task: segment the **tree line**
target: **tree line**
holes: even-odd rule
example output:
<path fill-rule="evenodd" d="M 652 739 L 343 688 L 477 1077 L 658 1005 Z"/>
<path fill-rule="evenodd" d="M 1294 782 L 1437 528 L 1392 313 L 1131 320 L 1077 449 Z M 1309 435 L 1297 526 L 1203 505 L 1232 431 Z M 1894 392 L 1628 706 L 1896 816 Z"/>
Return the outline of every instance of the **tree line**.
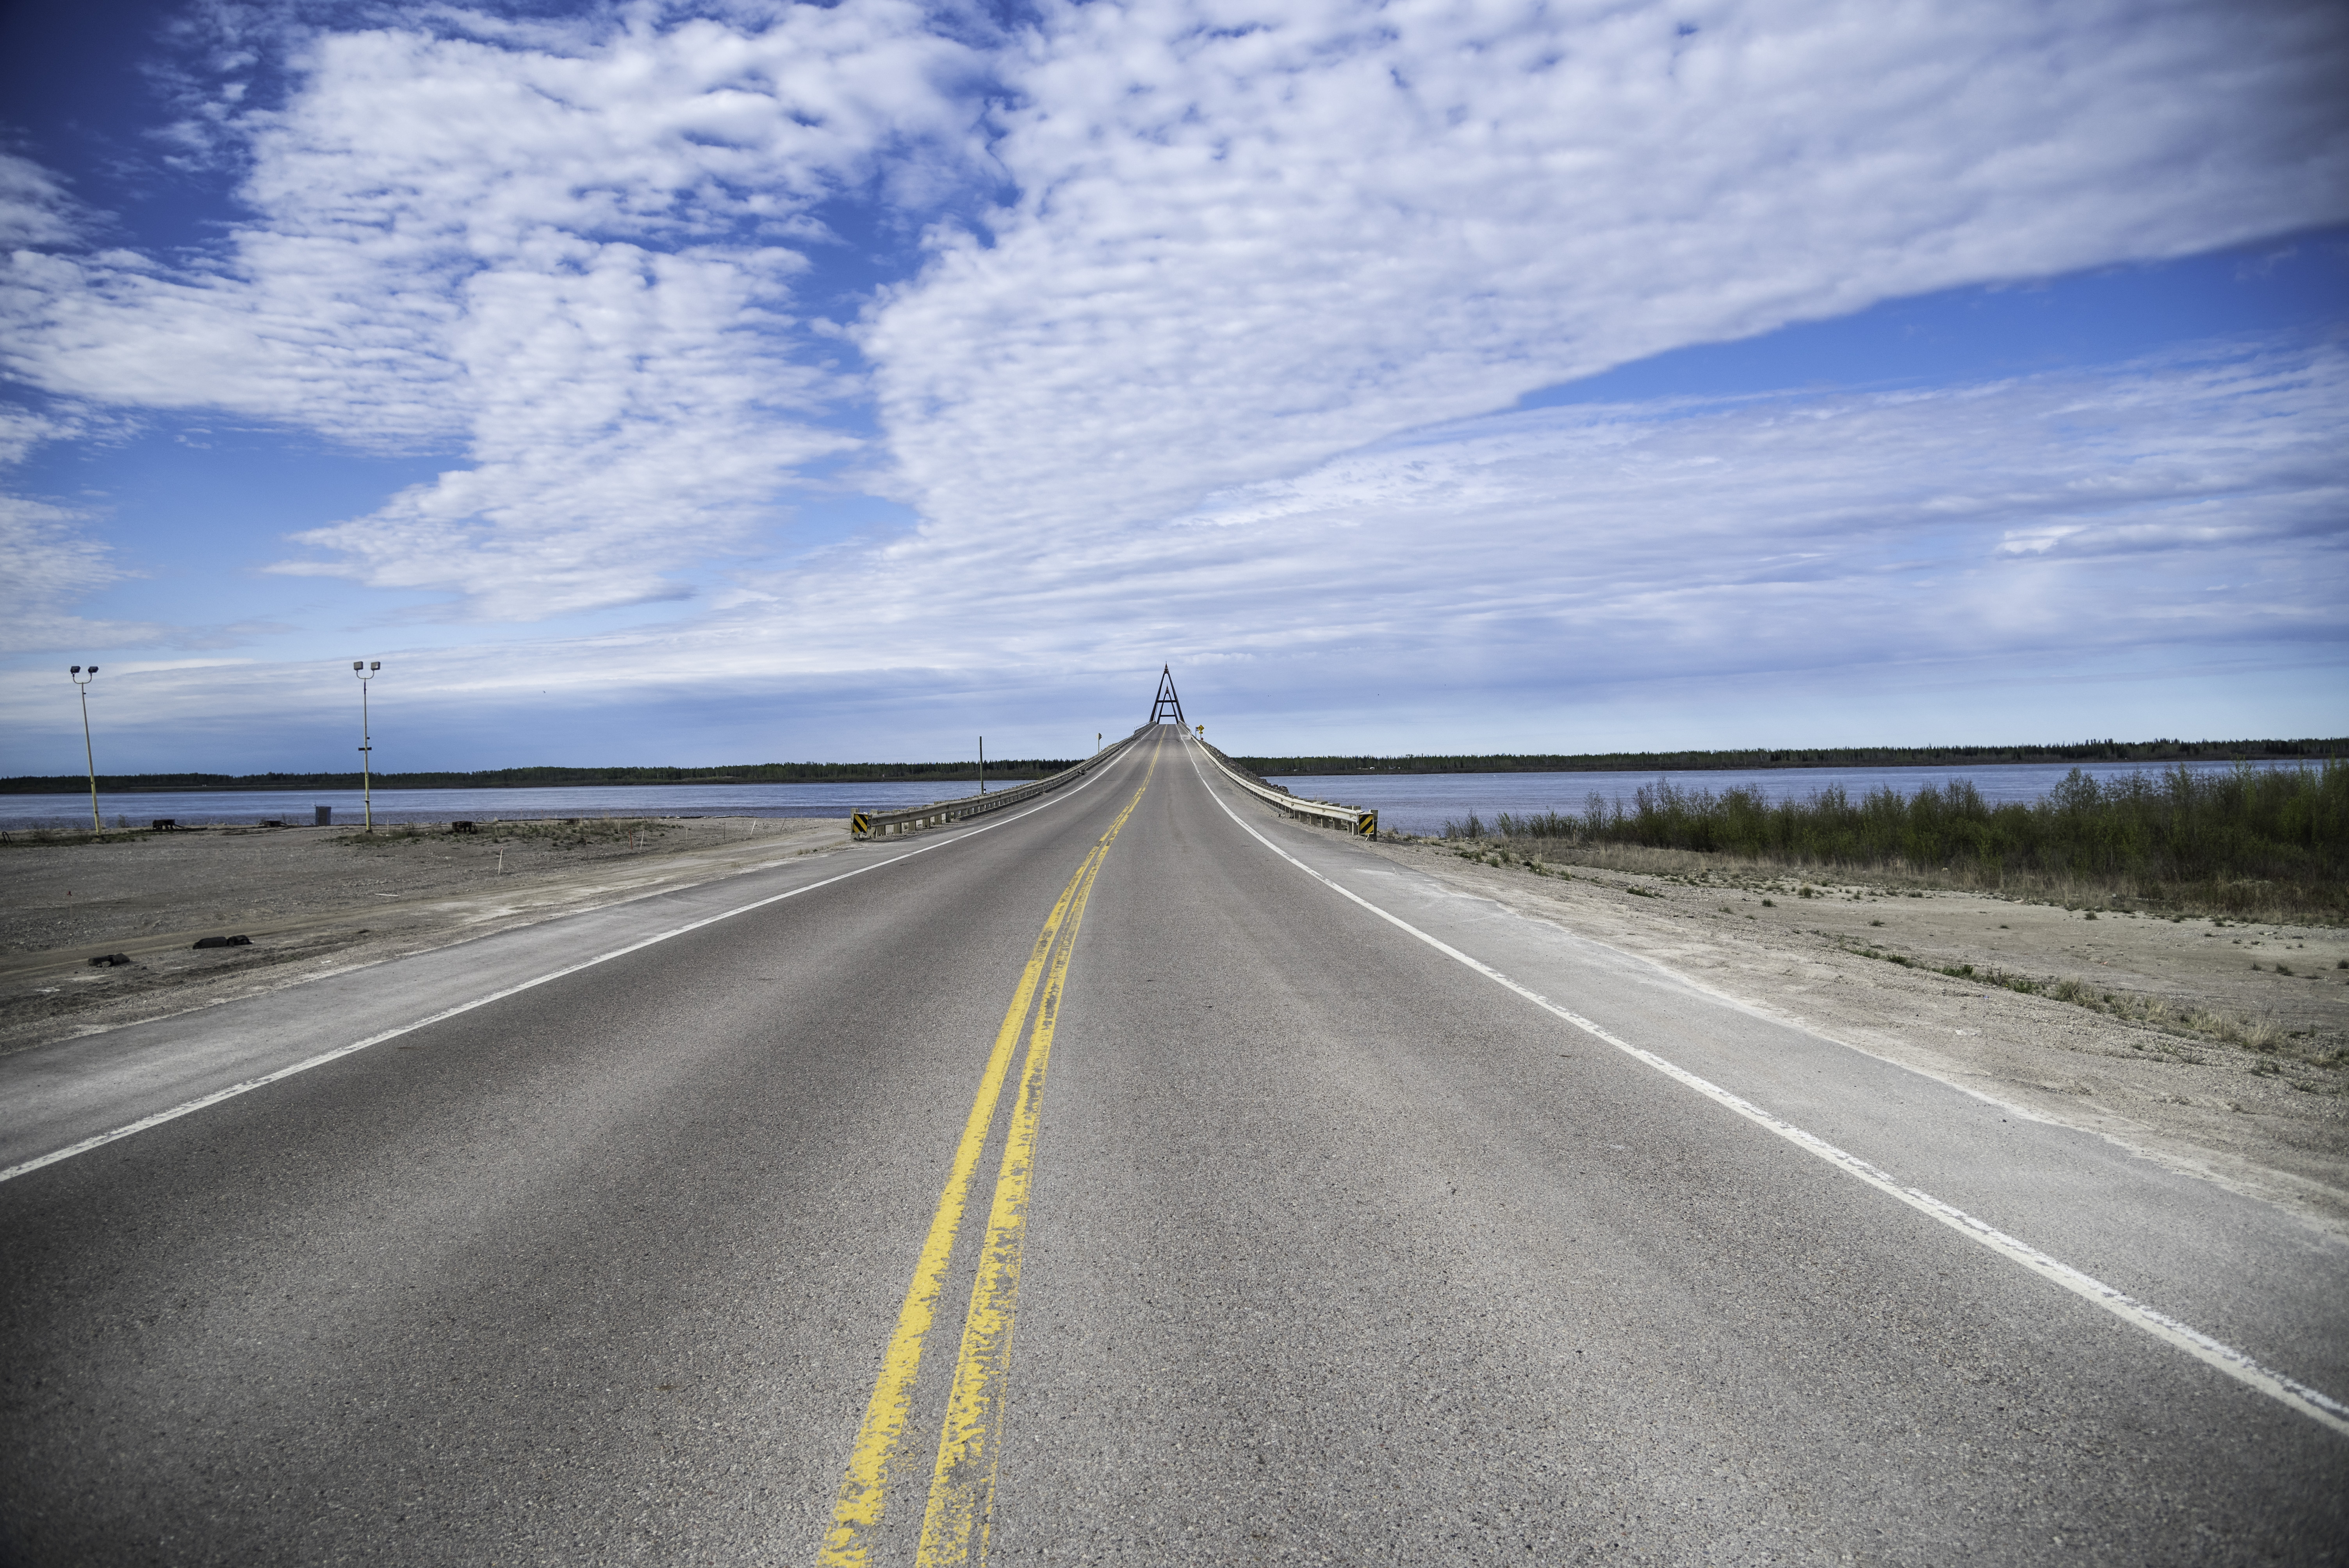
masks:
<path fill-rule="evenodd" d="M 1235 757 L 1236 763 L 1257 774 L 1287 776 L 1537 772 L 1746 770 L 1811 768 L 1923 767 L 2103 761 L 2148 763 L 2294 760 L 2315 761 L 2349 757 L 2349 738 L 2205 741 L 2166 739 L 2125 742 L 2110 739 L 2045 745 L 1818 748 L 1574 754 Z"/>

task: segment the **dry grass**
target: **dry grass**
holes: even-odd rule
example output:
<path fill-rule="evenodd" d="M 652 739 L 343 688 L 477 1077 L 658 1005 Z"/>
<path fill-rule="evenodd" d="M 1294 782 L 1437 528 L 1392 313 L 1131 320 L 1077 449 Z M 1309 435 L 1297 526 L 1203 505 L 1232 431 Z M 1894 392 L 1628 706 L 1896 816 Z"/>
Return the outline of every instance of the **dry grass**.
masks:
<path fill-rule="evenodd" d="M 2176 1037 L 2196 1037 L 2267 1056 L 2287 1057 L 2310 1066 L 2335 1069 L 2349 1066 L 2349 1052 L 2310 1033 L 2286 1031 L 2271 1016 L 2243 1016 L 2208 1006 L 2175 1004 L 2167 997 L 2112 991 L 2075 976 L 2045 980 L 1973 965 L 1933 965 L 1869 944 L 1847 944 L 1846 950 L 1856 955 L 2045 997 L 2146 1026 Z"/>

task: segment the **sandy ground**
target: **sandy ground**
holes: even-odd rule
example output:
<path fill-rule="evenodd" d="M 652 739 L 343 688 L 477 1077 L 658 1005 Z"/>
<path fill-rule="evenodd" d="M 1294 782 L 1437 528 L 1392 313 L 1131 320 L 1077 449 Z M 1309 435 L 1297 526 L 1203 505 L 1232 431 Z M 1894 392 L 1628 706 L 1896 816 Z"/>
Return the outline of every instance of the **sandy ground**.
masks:
<path fill-rule="evenodd" d="M 347 828 L 208 829 L 87 844 L 0 843 L 0 1052 L 200 1006 L 511 927 L 743 872 L 848 842 L 844 819 L 689 818 L 486 825 L 470 835 L 438 827 L 364 834 Z M 195 951 L 193 942 L 206 935 L 248 935 L 251 945 Z M 125 954 L 129 965 L 93 968 L 90 958 Z"/>
<path fill-rule="evenodd" d="M 1380 852 L 1523 913 L 1636 954 L 1766 1014 L 2042 1118 L 2099 1133 L 2142 1155 L 2283 1206 L 2339 1236 L 2349 1233 L 2349 931 L 2071 909 L 1988 895 L 1806 878 L 1664 851 L 1567 851 L 1537 870 L 1497 845 L 1474 860 L 1454 845 L 1418 841 L 1381 843 Z M 2041 995 L 2010 989 L 2009 980 L 2042 985 Z"/>

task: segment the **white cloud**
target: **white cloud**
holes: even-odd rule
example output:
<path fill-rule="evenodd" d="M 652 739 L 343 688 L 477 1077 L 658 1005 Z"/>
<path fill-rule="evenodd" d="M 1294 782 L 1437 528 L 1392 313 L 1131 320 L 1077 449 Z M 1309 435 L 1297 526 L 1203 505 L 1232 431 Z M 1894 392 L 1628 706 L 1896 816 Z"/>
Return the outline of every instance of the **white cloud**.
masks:
<path fill-rule="evenodd" d="M 162 629 L 145 624 L 88 620 L 70 613 L 67 606 L 125 575 L 111 561 L 109 546 L 87 534 L 85 512 L 0 490 L 0 652 L 84 651 L 150 642 Z M 0 471 L 17 467 L 39 445 L 85 435 L 102 423 L 70 407 L 42 412 L 0 405 Z"/>
<path fill-rule="evenodd" d="M 332 555 L 292 568 L 464 595 L 480 616 L 512 619 L 671 593 L 667 569 L 731 545 L 799 464 L 853 444 L 825 421 L 849 384 L 821 361 L 837 350 L 791 315 L 791 282 L 823 233 L 812 212 L 824 200 L 878 183 L 918 197 L 968 161 L 968 110 L 947 89 L 969 57 L 898 0 L 832 8 L 777 7 L 743 26 L 631 7 L 596 23 L 525 28 L 443 13 L 450 36 L 401 26 L 311 36 L 293 61 L 300 83 L 285 108 L 234 118 L 252 160 L 242 195 L 254 211 L 214 266 L 175 270 L 130 253 L 17 256 L 10 281 L 13 370 L 45 389 L 121 405 L 220 408 L 295 422 L 358 446 L 411 451 L 464 448 L 471 465 L 352 522 L 304 536 Z"/>
<path fill-rule="evenodd" d="M 87 651 L 150 643 L 163 634 L 164 629 L 149 624 L 86 619 L 70 613 L 64 607 L 119 579 L 123 573 L 110 562 L 108 547 L 83 533 L 81 513 L 42 502 L 0 493 L 0 652 Z"/>
<path fill-rule="evenodd" d="M 64 438 L 83 433 L 85 423 L 75 411 L 44 412 L 0 404 L 0 469 L 13 468 L 22 462 L 36 447 L 47 442 Z"/>
<path fill-rule="evenodd" d="M 301 534 L 301 542 L 335 553 L 325 563 L 284 565 L 282 572 L 360 575 L 377 587 L 459 588 L 480 619 L 513 621 L 665 595 L 664 567 L 727 549 L 771 512 L 771 497 L 801 464 L 851 445 L 846 438 L 773 409 L 818 378 L 792 369 L 742 323 L 759 312 L 763 286 L 744 259 L 606 245 L 582 248 L 576 273 L 504 270 L 469 280 L 467 318 L 455 335 L 459 363 L 499 367 L 472 377 L 473 465 L 401 493 L 371 517 Z"/>
<path fill-rule="evenodd" d="M 1057 5 L 1007 76 L 1020 94 L 995 149 L 1020 191 L 983 234 L 941 230 L 929 271 L 881 304 L 862 332 L 911 497 L 940 525 L 1052 530 L 1078 519 L 1162 516 L 1209 490 L 1285 473 L 1389 432 L 1508 405 L 1519 394 L 1681 345 L 1734 337 L 1944 286 L 2186 253 L 2349 215 L 2349 126 L 2337 90 L 2349 75 L 2349 15 L 2331 6 L 2190 4 L 1698 5 L 1145 0 L 1130 5 Z"/>
<path fill-rule="evenodd" d="M 2332 569 L 2276 576 L 2295 540 L 2334 539 L 2338 371 L 2284 355 L 1923 395 L 1530 415 L 1398 438 L 1624 360 L 1953 284 L 2181 253 L 2349 217 L 2349 124 L 2335 105 L 2349 31 L 2337 7 L 2152 0 L 1887 5 L 1185 0 L 1062 5 L 988 53 L 903 0 L 829 6 L 618 7 L 567 23 L 417 9 L 383 26 L 297 33 L 291 98 L 264 110 L 225 90 L 191 110 L 185 142 L 242 157 L 245 216 L 209 262 L 25 249 L 7 272 L 6 366 L 49 392 L 113 406 L 218 409 L 297 424 L 365 449 L 463 455 L 463 464 L 366 514 L 305 531 L 288 571 L 460 597 L 476 619 L 511 622 L 675 595 L 681 568 L 753 544 L 808 466 L 851 450 L 926 520 L 914 535 L 756 575 L 697 628 L 581 644 L 580 668 L 618 684 L 748 670 L 812 680 L 847 669 L 1098 664 L 1138 638 L 1199 658 L 1378 658 L 1500 670 L 1568 648 L 1589 668 L 1897 656 L 1902 645 L 2112 646 L 2194 625 L 2305 634 Z M 870 382 L 801 297 L 833 200 L 892 220 L 1011 191 L 981 226 L 936 225 L 920 274 L 885 294 L 852 332 Z M 2243 595 L 2221 603 L 2172 577 L 2222 546 Z M 871 388 L 887 449 L 862 449 L 843 424 Z M 2129 592 L 2083 589 L 2092 559 Z M 36 180 L 28 211 L 66 211 Z"/>
<path fill-rule="evenodd" d="M 51 173 L 28 159 L 0 151 L 0 251 L 23 246 L 70 243 L 78 236 L 73 201 Z"/>
<path fill-rule="evenodd" d="M 1166 524 L 1061 526 L 1049 550 L 936 532 L 892 543 L 870 561 L 768 583 L 772 634 L 739 627 L 735 655 L 780 673 L 969 667 L 975 647 L 1002 671 L 1100 668 L 1141 645 L 1188 665 L 1258 664 L 1278 685 L 1510 686 L 1566 670 L 1580 686 L 1771 669 L 1801 673 L 1938 659 L 1992 665 L 2253 640 L 2337 641 L 2349 530 L 2349 465 L 2337 437 L 2349 396 L 2349 353 L 2337 344 L 2226 343 L 2136 366 L 1929 390 L 1577 406 L 1485 418 L 1376 444 L 1286 479 L 1229 489 Z"/>
<path fill-rule="evenodd" d="M 2349 465 L 2336 434 L 2349 395 L 2349 351 L 2335 344 L 2228 344 L 2100 375 L 2073 373 L 1932 390 L 1569 407 L 1483 418 L 1362 449 L 1286 480 L 1235 488 L 1164 525 L 1064 528 L 1049 552 L 984 537 L 917 536 L 750 583 L 740 607 L 690 624 L 479 647 L 394 649 L 404 691 L 422 710 L 475 713 L 555 705 L 816 700 L 854 688 L 874 713 L 985 673 L 988 703 L 1032 688 L 1040 704 L 1064 703 L 1071 685 L 1167 657 L 1191 689 L 1312 694 L 1333 714 L 1361 716 L 1365 691 L 1516 693 L 1587 701 L 1770 677 L 1773 700 L 1831 707 L 1857 686 L 1899 684 L 1909 670 L 1983 691 L 2090 667 L 2203 666 L 2292 644 L 2319 662 L 2341 644 L 2338 607 L 2349 595 Z M 289 665 L 225 678 L 196 667 L 118 691 L 125 717 L 201 712 L 212 726 L 306 704 L 332 716 L 342 694 L 313 670 Z M 1420 722 L 1436 738 L 1487 719 L 1464 711 Z"/>

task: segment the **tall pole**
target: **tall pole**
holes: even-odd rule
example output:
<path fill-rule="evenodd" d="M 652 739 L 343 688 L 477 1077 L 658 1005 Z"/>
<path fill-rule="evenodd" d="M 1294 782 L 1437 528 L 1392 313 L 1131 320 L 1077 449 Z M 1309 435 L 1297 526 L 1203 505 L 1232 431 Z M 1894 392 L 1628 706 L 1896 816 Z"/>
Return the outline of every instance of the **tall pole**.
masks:
<path fill-rule="evenodd" d="M 371 728 L 368 701 L 368 684 L 380 668 L 380 661 L 354 661 L 353 669 L 362 686 L 363 717 L 363 742 L 360 748 L 363 764 L 363 810 L 365 831 L 372 832 L 371 797 Z"/>
<path fill-rule="evenodd" d="M 984 741 L 982 734 L 978 738 L 978 793 L 983 796 L 985 792 L 984 769 Z"/>
<path fill-rule="evenodd" d="M 89 780 L 93 833 L 102 832 L 94 767 L 94 758 L 87 705 L 87 686 L 99 670 L 94 664 L 84 674 L 83 665 L 71 666 L 69 673 L 79 693 L 85 728 L 86 762 Z"/>

